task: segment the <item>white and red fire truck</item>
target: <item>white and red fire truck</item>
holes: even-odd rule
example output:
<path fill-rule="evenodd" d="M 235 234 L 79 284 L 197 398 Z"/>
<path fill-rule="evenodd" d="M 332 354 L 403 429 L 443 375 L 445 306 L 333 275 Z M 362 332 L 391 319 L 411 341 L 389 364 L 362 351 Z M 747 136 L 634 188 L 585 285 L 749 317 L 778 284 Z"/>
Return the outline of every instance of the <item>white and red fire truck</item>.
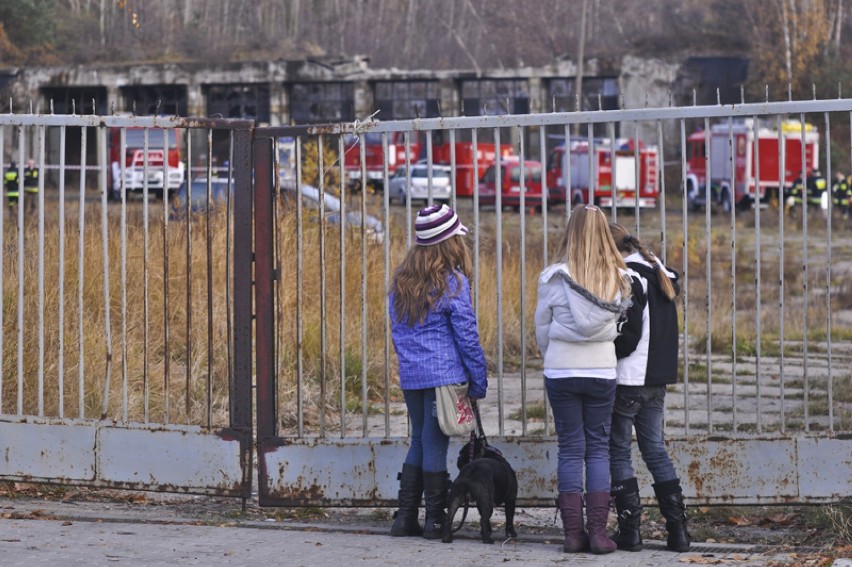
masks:
<path fill-rule="evenodd" d="M 182 133 L 177 129 L 166 130 L 167 141 L 164 141 L 164 130 L 151 127 L 148 131 L 147 158 L 147 185 L 150 192 L 155 195 L 163 195 L 165 186 L 169 191 L 176 191 L 185 179 L 185 165 L 182 159 L 181 148 Z M 125 128 L 125 151 L 122 157 L 121 128 L 114 128 L 110 130 L 109 142 L 110 160 L 112 175 L 111 194 L 113 198 L 120 198 L 122 187 L 127 191 L 143 192 L 146 180 L 144 132 L 143 128 Z M 165 168 L 163 163 L 167 156 L 168 164 L 168 180 L 164 183 Z M 124 165 L 122 178 L 122 161 Z"/>
<path fill-rule="evenodd" d="M 753 118 L 729 124 L 725 122 L 711 126 L 709 134 L 709 176 L 707 171 L 706 150 L 706 131 L 699 130 L 689 136 L 687 142 L 687 162 L 686 191 L 690 209 L 695 210 L 705 205 L 707 183 L 709 178 L 711 204 L 716 204 L 730 212 L 732 205 L 742 209 L 754 203 L 758 194 L 761 202 L 782 197 L 802 174 L 802 124 L 796 120 L 782 122 L 781 131 L 754 123 Z M 809 176 L 818 169 L 819 157 L 819 133 L 813 125 L 806 123 L 804 135 L 805 153 L 805 175 Z M 783 140 L 784 160 L 783 180 L 779 180 L 779 168 L 781 156 L 778 140 Z M 756 190 L 759 167 L 759 194 Z M 732 156 L 734 173 L 732 177 Z"/>
<path fill-rule="evenodd" d="M 653 208 L 657 206 L 659 191 L 659 153 L 656 147 L 639 143 L 637 168 L 637 153 L 634 149 L 634 139 L 614 139 L 598 138 L 589 143 L 588 139 L 572 139 L 569 146 L 570 151 L 566 153 L 564 143 L 557 146 L 550 151 L 547 166 L 547 179 L 550 198 L 558 202 L 570 201 L 572 206 L 582 203 L 593 203 L 602 207 L 613 207 L 613 181 L 615 186 L 615 206 L 619 208 L 635 208 L 637 204 L 641 208 Z M 570 180 L 566 175 L 570 161 Z M 615 150 L 613 163 L 613 145 Z M 589 159 L 590 147 L 592 153 Z"/>

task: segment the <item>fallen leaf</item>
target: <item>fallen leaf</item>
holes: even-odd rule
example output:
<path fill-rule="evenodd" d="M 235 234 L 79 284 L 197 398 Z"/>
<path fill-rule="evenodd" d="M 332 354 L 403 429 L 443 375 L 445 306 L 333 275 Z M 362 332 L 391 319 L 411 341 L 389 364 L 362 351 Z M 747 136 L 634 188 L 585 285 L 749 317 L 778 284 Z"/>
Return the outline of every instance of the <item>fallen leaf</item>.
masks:
<path fill-rule="evenodd" d="M 784 525 L 794 525 L 797 519 L 797 515 L 793 513 L 778 513 L 767 516 L 760 521 L 761 525 L 771 524 Z"/>
<path fill-rule="evenodd" d="M 728 518 L 727 523 L 732 525 L 739 526 L 745 526 L 752 525 L 752 521 L 748 518 L 744 516 L 735 516 Z"/>
<path fill-rule="evenodd" d="M 72 522 L 70 521 L 66 521 L 61 524 L 63 526 L 68 526 L 72 525 Z"/>

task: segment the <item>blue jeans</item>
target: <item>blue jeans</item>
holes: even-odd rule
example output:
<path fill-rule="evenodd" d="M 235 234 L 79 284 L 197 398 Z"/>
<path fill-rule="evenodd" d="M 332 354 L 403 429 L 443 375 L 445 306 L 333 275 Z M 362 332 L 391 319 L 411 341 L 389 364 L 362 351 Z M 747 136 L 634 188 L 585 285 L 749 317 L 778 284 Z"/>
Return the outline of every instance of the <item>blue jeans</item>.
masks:
<path fill-rule="evenodd" d="M 585 464 L 585 486 L 587 492 L 610 491 L 609 439 L 616 385 L 615 379 L 585 378 L 546 378 L 545 383 L 549 401 L 553 412 L 558 441 L 558 489 L 560 493 L 574 493 L 583 491 L 583 472 Z"/>
<path fill-rule="evenodd" d="M 672 462 L 665 447 L 663 425 L 665 398 L 666 391 L 665 386 L 618 386 L 612 420 L 612 432 L 610 444 L 611 470 L 612 477 L 616 482 L 635 477 L 631 459 L 632 430 L 635 428 L 638 444 L 643 460 L 656 483 L 674 480 L 677 476 Z"/>
<path fill-rule="evenodd" d="M 424 472 L 447 472 L 447 458 L 449 439 L 441 430 L 437 419 L 436 392 L 434 388 L 403 390 L 405 400 L 411 424 L 411 436 L 409 449 L 405 460 L 405 464 L 421 467 Z"/>

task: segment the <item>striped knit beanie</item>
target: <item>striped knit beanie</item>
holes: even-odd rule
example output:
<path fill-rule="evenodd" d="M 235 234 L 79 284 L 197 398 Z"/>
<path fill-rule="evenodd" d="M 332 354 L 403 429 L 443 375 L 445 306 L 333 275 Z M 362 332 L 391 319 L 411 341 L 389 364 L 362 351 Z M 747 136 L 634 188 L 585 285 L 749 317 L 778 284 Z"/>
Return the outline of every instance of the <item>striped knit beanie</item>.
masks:
<path fill-rule="evenodd" d="M 415 223 L 416 243 L 422 246 L 434 245 L 456 235 L 466 235 L 469 231 L 460 221 L 454 210 L 445 204 L 439 205 L 435 204 L 420 210 Z"/>

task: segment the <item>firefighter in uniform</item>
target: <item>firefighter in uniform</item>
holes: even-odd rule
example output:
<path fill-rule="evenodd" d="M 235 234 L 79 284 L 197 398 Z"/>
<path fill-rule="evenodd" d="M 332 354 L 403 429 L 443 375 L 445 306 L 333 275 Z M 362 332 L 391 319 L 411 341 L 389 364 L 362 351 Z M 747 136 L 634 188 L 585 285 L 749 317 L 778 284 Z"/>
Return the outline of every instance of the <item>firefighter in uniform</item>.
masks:
<path fill-rule="evenodd" d="M 786 201 L 786 209 L 788 212 L 798 206 L 802 205 L 804 199 L 807 199 L 808 207 L 820 208 L 821 204 L 822 194 L 827 188 L 827 180 L 824 178 L 819 170 L 815 170 L 811 175 L 807 176 L 803 184 L 801 176 L 796 179 L 788 194 Z"/>
<path fill-rule="evenodd" d="M 17 203 L 19 194 L 18 170 L 18 166 L 16 162 L 12 161 L 9 165 L 8 169 L 4 172 L 4 199 L 6 203 L 10 208 Z"/>
<path fill-rule="evenodd" d="M 36 167 L 33 159 L 28 159 L 24 172 L 24 188 L 26 195 L 25 204 L 26 212 L 34 211 L 37 207 L 35 198 L 39 192 L 39 171 Z"/>
<path fill-rule="evenodd" d="M 832 204 L 833 208 L 842 214 L 844 218 L 848 218 L 850 211 L 850 197 L 852 197 L 852 188 L 847 178 L 841 173 L 837 173 L 835 181 L 832 187 Z"/>

